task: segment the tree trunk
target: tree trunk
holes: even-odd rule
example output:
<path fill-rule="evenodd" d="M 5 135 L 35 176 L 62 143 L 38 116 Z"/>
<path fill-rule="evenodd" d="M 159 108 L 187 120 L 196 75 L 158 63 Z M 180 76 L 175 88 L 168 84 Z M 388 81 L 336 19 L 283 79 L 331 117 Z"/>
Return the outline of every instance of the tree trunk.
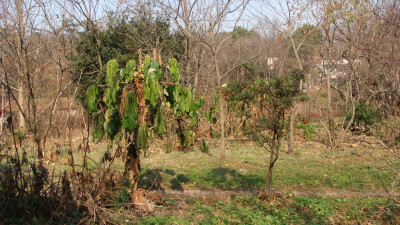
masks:
<path fill-rule="evenodd" d="M 136 138 L 135 134 L 131 134 L 127 139 L 128 143 L 129 143 L 127 147 L 127 158 L 125 163 L 125 167 L 123 175 L 125 181 L 130 181 L 132 188 L 134 192 L 138 190 L 138 184 L 140 168 L 140 159 L 139 154 L 136 148 L 136 143 L 135 145 Z"/>
<path fill-rule="evenodd" d="M 185 126 L 183 118 L 177 118 L 177 122 L 178 126 L 177 134 L 180 141 L 181 146 L 181 150 L 184 152 L 187 152 L 189 146 L 186 145 L 189 143 L 185 143 L 186 136 L 185 131 Z"/>
<path fill-rule="evenodd" d="M 220 149 L 220 158 L 223 159 L 225 158 L 225 123 L 224 106 L 223 96 L 220 92 L 219 95 L 219 103 L 220 107 L 219 111 L 220 123 L 220 140 L 221 144 Z"/>
<path fill-rule="evenodd" d="M 268 170 L 268 172 L 266 184 L 264 190 L 265 193 L 273 191 L 272 190 L 272 181 L 273 181 L 272 177 L 273 173 L 273 169 L 274 165 L 278 158 L 279 149 L 280 145 L 279 144 L 275 144 L 276 146 L 271 149 L 269 165 Z"/>
<path fill-rule="evenodd" d="M 288 152 L 289 154 L 294 152 L 294 126 L 296 118 L 297 105 L 295 102 L 294 104 L 291 111 L 289 123 L 289 135 Z M 301 60 L 298 54 L 298 48 L 296 48 L 293 38 L 292 33 L 292 27 L 290 23 L 289 26 L 289 37 L 291 41 L 292 47 L 295 54 L 299 69 L 303 70 L 303 68 Z M 302 81 L 301 79 L 299 88 L 302 93 L 303 85 L 303 79 Z"/>
<path fill-rule="evenodd" d="M 331 100 L 331 93 L 330 74 L 330 66 L 328 65 L 326 76 L 327 91 L 328 105 L 327 114 L 328 112 L 328 120 L 330 136 L 330 143 L 331 147 L 334 147 L 335 145 L 336 136 L 335 131 L 335 125 L 332 117 Z M 330 49 L 328 49 L 328 58 L 330 61 Z"/>
<path fill-rule="evenodd" d="M 138 184 L 140 168 L 140 158 L 139 151 L 136 147 L 136 139 L 138 132 L 139 127 L 144 124 L 146 119 L 147 113 L 147 109 L 145 105 L 146 102 L 144 96 L 144 78 L 143 74 L 137 74 L 134 78 L 133 82 L 136 96 L 138 104 L 138 116 L 137 127 L 133 133 L 128 133 L 127 142 L 128 140 L 127 152 L 127 156 L 125 164 L 124 172 L 123 177 L 126 181 L 130 181 L 132 185 L 133 192 L 137 192 L 138 188 Z M 141 57 L 139 59 L 141 62 Z"/>
<path fill-rule="evenodd" d="M 289 138 L 288 149 L 288 153 L 290 154 L 294 152 L 294 128 L 296 112 L 296 106 L 295 104 L 292 108 L 290 115 L 289 126 Z"/>
<path fill-rule="evenodd" d="M 20 81 L 18 85 L 18 102 L 21 108 L 21 110 L 19 112 L 18 117 L 19 123 L 19 127 L 17 127 L 21 130 L 24 130 L 25 128 L 25 120 L 23 115 L 24 105 L 23 87 L 22 81 Z"/>
<path fill-rule="evenodd" d="M 218 93 L 219 97 L 219 112 L 220 132 L 220 157 L 221 159 L 225 159 L 225 124 L 224 105 L 223 96 L 221 92 Z M 217 84 L 220 88 L 222 84 L 222 78 L 220 73 L 219 68 L 217 57 L 214 50 L 214 62 L 216 70 L 217 80 Z"/>
<path fill-rule="evenodd" d="M 0 136 L 1 136 L 3 132 L 3 128 L 4 122 L 3 123 L 4 113 L 4 109 L 3 109 L 5 101 L 4 100 L 4 94 L 5 92 L 3 83 L 1 83 L 1 100 L 0 117 L 1 124 L 0 129 Z M 4 81 L 5 79 L 4 80 L 4 76 L 3 74 L 2 80 Z"/>

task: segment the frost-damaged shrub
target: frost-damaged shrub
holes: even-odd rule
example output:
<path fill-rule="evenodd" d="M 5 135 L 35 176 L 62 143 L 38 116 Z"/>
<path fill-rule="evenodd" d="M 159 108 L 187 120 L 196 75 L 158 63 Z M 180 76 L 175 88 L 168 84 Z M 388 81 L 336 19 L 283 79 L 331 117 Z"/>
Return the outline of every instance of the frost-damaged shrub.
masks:
<path fill-rule="evenodd" d="M 167 132 L 167 127 L 164 110 L 168 108 L 172 109 L 179 125 L 178 133 L 181 143 L 184 148 L 188 147 L 188 137 L 193 131 L 188 130 L 186 120 L 190 119 L 190 126 L 197 126 L 198 120 L 197 109 L 201 107 L 203 100 L 194 101 L 191 89 L 182 87 L 179 83 L 179 78 L 180 74 L 178 64 L 175 59 L 170 59 L 168 63 L 167 70 L 175 83 L 161 82 L 163 76 L 162 71 L 167 71 L 161 68 L 160 63 L 152 60 L 149 56 L 146 56 L 143 62 L 137 63 L 133 60 L 128 61 L 123 69 L 116 60 L 111 60 L 107 63 L 107 67 L 104 85 L 96 86 L 94 85 L 89 87 L 86 92 L 88 113 L 93 116 L 93 127 L 92 131 L 93 139 L 100 141 L 106 136 L 110 141 L 110 146 L 116 143 L 121 146 L 126 146 L 126 157 L 124 175 L 124 179 L 130 182 L 134 191 L 136 191 L 140 168 L 140 162 L 139 153 L 148 149 L 149 145 L 150 131 L 162 138 L 163 134 Z M 160 57 L 153 57 L 156 59 Z"/>

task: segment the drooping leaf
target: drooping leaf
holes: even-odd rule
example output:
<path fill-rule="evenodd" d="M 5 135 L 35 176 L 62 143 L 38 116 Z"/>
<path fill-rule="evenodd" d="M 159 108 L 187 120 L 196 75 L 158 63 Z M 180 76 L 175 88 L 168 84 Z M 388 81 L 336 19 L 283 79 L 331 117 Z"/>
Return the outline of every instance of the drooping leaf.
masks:
<path fill-rule="evenodd" d="M 116 108 L 108 108 L 106 116 L 109 118 L 106 118 L 107 124 L 107 129 L 106 127 L 107 134 L 110 139 L 114 139 L 115 135 L 118 133 L 121 126 L 121 122 L 119 114 L 119 110 Z"/>
<path fill-rule="evenodd" d="M 178 106 L 175 106 L 180 104 L 180 99 L 181 93 L 183 89 L 182 88 L 178 83 L 173 89 L 173 100 L 175 104 L 174 103 L 175 107 L 173 108 L 177 108 L 176 107 Z"/>
<path fill-rule="evenodd" d="M 134 74 L 136 67 L 136 62 L 133 60 L 131 60 L 126 63 L 126 73 L 127 79 L 126 77 L 126 82 L 132 82 L 134 75 Z"/>
<path fill-rule="evenodd" d="M 204 100 L 201 96 L 195 104 L 196 104 L 196 109 L 200 109 L 204 104 Z"/>
<path fill-rule="evenodd" d="M 105 118 L 103 113 L 101 112 L 94 114 L 93 123 L 92 136 L 94 141 L 97 142 L 101 141 L 103 138 L 105 133 L 104 128 Z"/>
<path fill-rule="evenodd" d="M 146 66 L 150 61 L 151 63 L 151 57 L 148 55 L 146 55 L 144 61 L 144 65 Z"/>
<path fill-rule="evenodd" d="M 170 105 L 171 108 L 174 108 L 174 94 L 175 86 L 173 85 L 167 85 L 165 88 L 165 96 L 167 97 L 165 97 L 167 101 Z"/>
<path fill-rule="evenodd" d="M 149 128 L 147 124 L 145 123 L 141 125 L 138 130 L 138 134 L 136 140 L 136 148 L 139 152 L 140 149 L 146 150 L 149 146 L 149 135 L 148 137 Z"/>
<path fill-rule="evenodd" d="M 110 60 L 107 64 L 106 79 L 106 83 L 108 87 L 114 86 L 115 81 L 115 77 L 116 75 L 119 71 L 119 66 L 116 60 Z"/>
<path fill-rule="evenodd" d="M 154 121 L 154 131 L 156 135 L 160 136 L 166 132 L 166 127 L 167 129 L 166 122 L 166 121 L 163 108 L 161 105 L 158 108 L 157 106 L 157 110 Z"/>
<path fill-rule="evenodd" d="M 87 90 L 86 96 L 87 98 L 88 107 L 90 115 L 91 115 L 98 110 L 97 105 L 97 96 L 99 92 L 97 85 L 91 85 Z"/>
<path fill-rule="evenodd" d="M 160 66 L 158 62 L 149 62 L 146 66 L 145 75 L 147 72 L 147 76 L 149 74 L 155 74 L 158 81 L 160 81 L 160 80 L 162 76 L 162 72 Z"/>
<path fill-rule="evenodd" d="M 122 128 L 132 132 L 134 131 L 137 125 L 138 112 L 137 109 L 137 102 L 136 95 L 134 91 L 132 91 L 128 93 L 124 112 L 122 119 Z"/>
<path fill-rule="evenodd" d="M 144 94 L 146 100 L 149 100 L 152 105 L 155 106 L 157 103 L 158 98 L 160 98 L 162 89 L 156 74 L 152 73 L 145 77 Z"/>
<path fill-rule="evenodd" d="M 193 98 L 192 97 L 192 93 L 190 89 L 189 88 L 185 88 L 182 93 L 180 101 L 182 107 L 182 111 L 187 114 L 189 114 L 192 103 Z"/>

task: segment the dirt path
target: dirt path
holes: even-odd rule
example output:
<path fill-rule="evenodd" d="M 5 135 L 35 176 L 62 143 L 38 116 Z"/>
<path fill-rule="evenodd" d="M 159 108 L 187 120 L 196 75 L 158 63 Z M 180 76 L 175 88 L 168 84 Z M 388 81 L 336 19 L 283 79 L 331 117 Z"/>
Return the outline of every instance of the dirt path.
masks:
<path fill-rule="evenodd" d="M 272 193 L 279 194 L 285 194 L 290 193 L 294 196 L 307 196 L 335 198 L 345 197 L 349 198 L 368 197 L 381 197 L 388 196 L 388 193 L 381 191 L 372 192 L 364 191 L 342 190 L 320 190 L 316 189 L 308 190 L 279 190 L 275 189 Z M 216 190 L 212 191 L 200 190 L 188 190 L 180 191 L 168 189 L 164 189 L 159 191 L 158 193 L 165 195 L 179 196 L 184 197 L 192 197 L 201 198 L 206 197 L 210 198 L 223 199 L 229 197 L 241 196 L 248 195 L 258 195 L 263 192 L 259 190 L 249 191 L 251 190 L 232 191 L 228 191 Z M 400 196 L 400 193 L 396 193 L 395 196 Z"/>

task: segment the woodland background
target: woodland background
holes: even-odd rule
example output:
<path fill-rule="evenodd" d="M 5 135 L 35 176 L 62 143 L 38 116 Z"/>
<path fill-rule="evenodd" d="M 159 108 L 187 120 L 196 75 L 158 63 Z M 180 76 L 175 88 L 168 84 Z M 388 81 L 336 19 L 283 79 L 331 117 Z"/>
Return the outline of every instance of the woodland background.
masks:
<path fill-rule="evenodd" d="M 223 0 L 139 1 L 5 0 L 0 3 L 0 74 L 1 82 L 0 179 L 1 223 L 64 223 L 72 218 L 73 223 L 122 223 L 126 222 L 170 223 L 181 208 L 188 212 L 194 206 L 200 213 L 187 215 L 181 223 L 221 222 L 270 223 L 335 223 L 348 222 L 399 223 L 400 136 L 400 38 L 400 0 L 367 1 L 341 0 L 296 1 L 284 0 Z M 309 184 L 302 190 L 283 180 L 289 177 L 302 183 L 309 179 L 295 172 L 299 170 L 308 171 L 319 160 L 323 165 L 328 157 L 337 157 L 345 171 L 349 162 L 365 163 L 365 168 L 378 170 L 383 182 L 375 185 L 367 174 L 365 183 L 372 186 L 362 190 L 365 195 L 375 195 L 376 199 L 358 200 L 366 205 L 362 211 L 332 208 L 339 200 L 308 197 L 310 193 L 321 193 Z M 169 197 L 159 194 L 160 189 L 192 190 L 234 191 L 220 194 L 225 202 L 213 202 L 201 194 L 202 200 L 192 199 L 173 193 Z M 135 117 L 135 129 L 129 130 L 123 123 L 126 98 L 130 93 L 136 93 L 139 117 Z M 109 103 L 106 89 L 111 87 L 110 77 L 126 77 L 130 60 L 135 61 L 134 79 L 121 78 L 114 102 Z M 272 169 L 280 159 L 296 161 L 301 167 L 285 173 L 278 163 L 278 171 L 272 175 Z M 157 73 L 155 90 L 144 91 L 142 103 L 138 95 L 148 84 L 149 70 Z M 359 190 L 362 182 L 351 180 L 359 175 L 348 172 L 351 178 L 340 190 Z M 212 176 L 200 178 L 189 168 L 210 171 L 223 177 L 213 181 Z M 248 163 L 236 165 L 241 160 L 257 163 L 258 154 L 265 163 L 254 168 Z M 319 183 L 320 188 L 331 187 L 333 196 L 340 184 Z M 171 94 L 179 85 L 182 99 L 171 100 Z M 272 176 L 278 187 L 290 192 L 273 192 Z M 251 196 L 250 190 L 263 190 L 261 197 Z M 112 107 L 118 108 L 121 114 L 105 114 Z M 320 151 L 325 151 L 320 159 L 310 159 Z M 317 169 L 316 177 L 325 177 L 325 171 Z M 204 209 L 204 204 L 220 214 L 213 214 Z M 110 73 L 110 60 L 114 60 L 116 69 Z M 145 133 L 139 134 L 143 124 L 149 124 Z M 353 195 L 347 192 L 340 197 L 352 199 Z M 131 156 L 136 168 L 127 166 Z M 234 211 L 237 218 L 228 218 L 229 211 Z M 241 171 L 256 171 L 261 178 L 245 172 Z M 249 208 L 254 217 L 241 213 Z M 301 193 L 293 200 L 291 190 Z M 139 136 L 144 134 L 146 141 L 138 143 Z M 378 207 L 379 214 L 373 216 L 373 207 Z M 352 216 L 347 218 L 344 211 L 351 211 Z M 102 120 L 97 116 L 100 111 L 104 114 Z M 96 94 L 87 91 L 92 88 L 97 90 Z M 169 164 L 168 168 L 157 168 L 161 165 Z M 162 107 L 164 115 L 156 114 Z M 266 208 L 251 208 L 259 204 Z M 371 207 L 371 201 L 380 205 Z M 338 172 L 336 165 L 329 165 Z M 237 195 L 237 189 L 245 192 Z"/>

